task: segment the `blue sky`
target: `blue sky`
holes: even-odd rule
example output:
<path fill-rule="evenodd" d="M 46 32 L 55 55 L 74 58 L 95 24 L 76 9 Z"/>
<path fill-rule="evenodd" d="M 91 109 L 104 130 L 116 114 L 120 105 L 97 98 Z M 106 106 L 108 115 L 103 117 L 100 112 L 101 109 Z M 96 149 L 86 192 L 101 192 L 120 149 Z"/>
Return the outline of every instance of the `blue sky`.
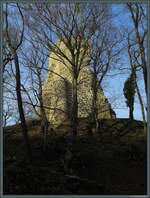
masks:
<path fill-rule="evenodd" d="M 128 78 L 129 74 L 129 71 L 128 74 L 122 74 L 110 79 L 110 80 L 108 83 L 108 87 L 104 88 L 105 96 L 107 97 L 114 108 L 115 111 L 118 118 L 128 118 L 129 116 L 129 109 L 126 107 L 125 100 L 123 93 L 123 88 L 125 80 Z M 115 14 L 119 13 L 116 18 L 113 19 L 114 25 L 118 27 L 122 26 L 123 25 L 126 27 L 133 27 L 130 14 L 126 11 L 125 10 L 124 6 L 125 5 L 117 3 L 119 4 L 111 4 L 113 5 L 112 8 L 113 13 Z M 139 102 L 137 96 L 138 95 L 135 95 L 134 114 L 134 118 L 138 120 L 142 120 L 142 115 Z M 146 99 L 145 92 L 145 87 L 143 82 L 143 78 L 141 75 L 142 79 L 139 82 L 139 86 L 144 99 L 144 105 L 146 102 L 145 97 Z M 127 67 L 131 64 L 129 64 L 128 54 L 123 54 L 123 67 Z M 116 103 L 120 105 L 114 105 L 113 102 L 113 98 L 112 96 L 114 92 L 116 94 L 116 98 L 118 95 L 118 98 L 116 99 Z M 109 90 L 108 88 L 109 86 Z"/>
<path fill-rule="evenodd" d="M 129 116 L 129 109 L 126 107 L 125 100 L 123 93 L 123 88 L 125 80 L 127 79 L 130 73 L 131 72 L 127 71 L 126 74 L 122 74 L 107 78 L 104 79 L 103 86 L 104 94 L 108 99 L 112 106 L 112 107 L 116 113 L 117 117 L 120 118 L 128 118 Z M 124 5 L 119 3 L 115 4 L 112 4 L 112 9 L 114 16 L 116 13 L 116 17 L 113 20 L 114 25 L 118 28 L 119 27 L 123 25 L 125 26 L 132 27 L 133 24 L 132 23 L 130 15 L 127 11 L 124 10 Z M 138 120 L 142 120 L 142 116 L 140 106 L 138 100 L 137 95 L 135 95 L 134 114 L 134 118 Z M 119 67 L 121 63 L 123 67 L 129 67 L 129 61 L 127 53 L 125 55 L 123 52 L 122 57 L 122 62 L 117 65 L 115 65 Z M 139 82 L 140 89 L 143 94 L 144 99 L 145 97 L 145 88 L 143 82 L 143 77 Z M 145 103 L 146 99 L 144 102 Z"/>

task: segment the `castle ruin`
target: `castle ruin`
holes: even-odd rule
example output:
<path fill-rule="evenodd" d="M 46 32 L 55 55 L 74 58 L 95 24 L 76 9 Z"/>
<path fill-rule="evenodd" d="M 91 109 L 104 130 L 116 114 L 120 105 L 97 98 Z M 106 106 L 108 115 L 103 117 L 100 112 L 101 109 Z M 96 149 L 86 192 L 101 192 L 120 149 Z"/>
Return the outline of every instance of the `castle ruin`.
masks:
<path fill-rule="evenodd" d="M 67 119 L 71 116 L 72 100 L 72 82 L 71 69 L 70 71 L 71 66 L 65 58 L 59 57 L 56 53 L 52 52 L 49 59 L 49 70 L 46 76 L 43 88 L 43 99 L 47 118 L 51 123 L 58 124 L 62 123 L 63 121 Z M 86 53 L 83 60 L 81 69 L 78 78 L 77 90 L 78 98 L 78 118 L 87 118 L 92 116 L 92 104 L 93 98 L 92 77 L 92 73 L 89 68 L 89 62 L 90 58 L 91 48 L 88 49 Z M 111 108 L 110 104 L 109 104 L 107 99 L 104 95 L 103 90 L 99 87 L 98 94 L 97 108 L 98 110 L 98 119 L 105 118 L 115 118 L 115 112 Z M 62 50 L 65 55 L 70 59 L 71 55 L 69 51 L 66 47 L 64 43 L 58 40 L 55 44 L 58 48 Z M 82 49 L 80 54 L 82 57 Z"/>

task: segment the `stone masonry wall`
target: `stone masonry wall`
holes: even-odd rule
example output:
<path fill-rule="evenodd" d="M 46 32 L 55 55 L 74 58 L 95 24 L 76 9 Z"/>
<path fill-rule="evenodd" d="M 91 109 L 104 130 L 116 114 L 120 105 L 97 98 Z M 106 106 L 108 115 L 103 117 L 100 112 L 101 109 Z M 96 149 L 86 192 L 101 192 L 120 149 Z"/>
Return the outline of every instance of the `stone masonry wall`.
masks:
<path fill-rule="evenodd" d="M 72 101 L 72 84 L 71 69 L 70 71 L 71 66 L 70 63 L 63 58 L 58 57 L 56 54 L 52 53 L 51 52 L 49 62 L 49 70 L 46 76 L 43 88 L 43 92 L 44 106 L 48 107 L 45 109 L 48 120 L 52 123 L 58 124 L 65 120 L 71 115 Z M 93 97 L 92 84 L 92 75 L 88 65 L 91 50 L 90 48 L 87 52 L 83 61 L 83 65 L 79 74 L 78 81 L 78 91 L 77 89 L 78 95 L 78 117 L 83 118 L 88 117 L 92 112 L 92 101 Z M 99 111 L 98 116 L 100 118 L 111 118 L 110 110 L 110 106 L 108 102 L 101 89 L 99 89 L 98 94 L 98 99 L 97 103 Z M 55 44 L 61 48 L 65 54 L 69 58 L 71 58 L 70 52 L 66 47 L 64 43 L 58 40 Z M 82 57 L 82 50 L 81 55 Z"/>

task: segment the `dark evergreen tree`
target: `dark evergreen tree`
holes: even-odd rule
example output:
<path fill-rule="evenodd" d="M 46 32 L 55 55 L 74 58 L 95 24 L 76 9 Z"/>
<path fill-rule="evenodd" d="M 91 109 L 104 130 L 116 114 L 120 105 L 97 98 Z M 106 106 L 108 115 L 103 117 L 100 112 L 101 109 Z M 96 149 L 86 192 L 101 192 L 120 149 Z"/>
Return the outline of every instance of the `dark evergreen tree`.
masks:
<path fill-rule="evenodd" d="M 127 107 L 129 107 L 129 117 L 130 119 L 134 119 L 133 114 L 134 108 L 134 104 L 135 88 L 135 72 L 133 69 L 132 72 L 129 78 L 125 81 L 123 90 L 125 98 L 126 98 L 126 102 L 125 100 Z"/>

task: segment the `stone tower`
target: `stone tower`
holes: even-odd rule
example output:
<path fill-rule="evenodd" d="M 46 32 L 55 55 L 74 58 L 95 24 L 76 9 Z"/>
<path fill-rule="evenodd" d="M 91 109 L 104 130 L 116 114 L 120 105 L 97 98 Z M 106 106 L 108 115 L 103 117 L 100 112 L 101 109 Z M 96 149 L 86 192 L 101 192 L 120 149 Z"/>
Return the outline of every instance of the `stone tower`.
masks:
<path fill-rule="evenodd" d="M 43 88 L 43 98 L 44 104 L 47 108 L 45 109 L 47 117 L 50 122 L 55 124 L 59 124 L 65 120 L 71 115 L 72 101 L 72 86 L 71 67 L 70 63 L 66 59 L 59 56 L 52 52 L 49 59 L 49 70 L 46 76 Z M 78 94 L 78 118 L 86 118 L 92 115 L 92 102 L 93 98 L 92 81 L 92 74 L 90 70 L 88 65 L 90 58 L 91 48 L 89 48 L 84 58 L 79 75 L 78 80 L 77 90 Z M 115 117 L 115 113 L 111 108 L 101 88 L 99 88 L 98 93 L 98 99 L 97 103 L 98 109 L 98 115 L 99 119 L 102 118 L 111 118 Z M 66 47 L 64 43 L 58 40 L 55 44 L 58 48 L 62 50 L 65 55 L 70 59 L 71 55 L 69 51 Z M 81 58 L 83 53 L 81 49 Z M 79 59 L 80 61 L 80 56 Z"/>

